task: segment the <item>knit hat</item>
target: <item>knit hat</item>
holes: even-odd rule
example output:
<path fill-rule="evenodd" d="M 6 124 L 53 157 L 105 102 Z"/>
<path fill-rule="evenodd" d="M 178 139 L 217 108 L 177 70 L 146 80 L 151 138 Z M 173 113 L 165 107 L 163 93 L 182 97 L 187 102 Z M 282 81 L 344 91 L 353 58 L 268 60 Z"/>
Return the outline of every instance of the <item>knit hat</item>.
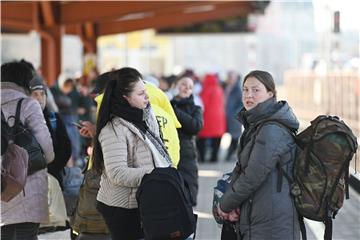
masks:
<path fill-rule="evenodd" d="M 36 90 L 42 90 L 46 92 L 46 85 L 44 83 L 42 77 L 37 74 L 36 73 L 34 77 L 30 82 L 30 91 L 32 92 Z"/>
<path fill-rule="evenodd" d="M 266 89 L 274 94 L 274 98 L 276 98 L 276 90 L 275 83 L 271 74 L 265 71 L 255 70 L 247 74 L 244 79 L 243 84 L 244 86 L 244 84 L 249 77 L 253 77 L 260 81 L 266 88 Z"/>

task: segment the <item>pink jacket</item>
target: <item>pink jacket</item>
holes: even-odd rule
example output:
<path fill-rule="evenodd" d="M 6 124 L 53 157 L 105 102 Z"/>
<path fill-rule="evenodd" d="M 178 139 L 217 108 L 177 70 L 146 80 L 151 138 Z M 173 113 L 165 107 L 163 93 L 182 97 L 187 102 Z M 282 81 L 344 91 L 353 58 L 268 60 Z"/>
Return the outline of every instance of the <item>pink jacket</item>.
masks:
<path fill-rule="evenodd" d="M 22 192 L 9 202 L 1 202 L 1 225 L 29 222 L 38 223 L 47 223 L 49 215 L 47 193 L 48 195 L 47 169 L 43 169 L 27 177 L 26 184 L 23 192 Z M 30 129 L 41 146 L 47 161 L 50 162 L 54 159 L 54 154 L 52 142 L 41 108 L 38 102 L 27 95 L 22 87 L 20 87 L 14 83 L 6 82 L 1 82 L 1 108 L 6 118 L 12 115 L 15 115 L 16 104 L 20 98 L 25 98 L 22 104 L 20 115 L 20 121 Z"/>

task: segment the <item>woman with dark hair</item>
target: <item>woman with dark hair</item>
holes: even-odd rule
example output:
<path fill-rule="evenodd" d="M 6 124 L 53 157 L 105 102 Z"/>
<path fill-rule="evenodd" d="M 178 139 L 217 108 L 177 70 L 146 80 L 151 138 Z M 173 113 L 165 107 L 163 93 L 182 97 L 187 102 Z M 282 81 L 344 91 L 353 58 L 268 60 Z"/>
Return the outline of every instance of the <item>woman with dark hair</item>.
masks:
<path fill-rule="evenodd" d="M 48 129 L 39 103 L 34 99 L 30 97 L 30 82 L 33 78 L 33 72 L 26 64 L 19 62 L 4 63 L 1 67 L 1 109 L 10 126 L 14 123 L 11 116 L 15 116 L 16 107 L 18 102 L 23 99 L 20 112 L 20 122 L 32 132 L 42 149 L 46 160 L 49 164 L 54 158 L 54 152 L 51 137 Z M 1 201 L 1 239 L 11 240 L 18 239 L 25 239 L 30 240 L 37 239 L 39 224 L 48 222 L 49 214 L 47 192 L 48 194 L 47 172 L 46 168 L 27 176 L 24 192 L 19 193 L 15 198 L 8 202 Z"/>
<path fill-rule="evenodd" d="M 244 106 L 238 116 L 245 129 L 240 140 L 238 154 L 238 161 L 232 173 L 231 184 L 220 200 L 218 208 L 218 213 L 224 220 L 239 221 L 239 230 L 242 239 L 299 239 L 300 235 L 297 212 L 290 194 L 290 183 L 279 174 L 279 167 L 290 177 L 293 167 L 295 152 L 295 143 L 292 135 L 289 131 L 297 131 L 299 124 L 297 119 L 286 101 L 276 101 L 276 92 L 274 80 L 268 72 L 256 70 L 251 72 L 243 79 L 243 93 L 242 97 Z M 224 237 L 221 239 L 230 239 Z"/>
<path fill-rule="evenodd" d="M 100 108 L 97 121 L 97 129 L 94 141 L 94 167 L 101 175 L 100 188 L 97 197 L 97 208 L 103 216 L 108 227 L 113 240 L 122 239 L 140 239 L 144 237 L 141 227 L 137 202 L 135 197 L 138 188 L 144 175 L 151 172 L 156 167 L 167 167 L 171 165 L 171 160 L 162 142 L 160 137 L 158 124 L 149 104 L 149 99 L 145 89 L 141 74 L 135 69 L 131 68 L 124 68 L 111 72 L 110 79 L 106 87 Z"/>

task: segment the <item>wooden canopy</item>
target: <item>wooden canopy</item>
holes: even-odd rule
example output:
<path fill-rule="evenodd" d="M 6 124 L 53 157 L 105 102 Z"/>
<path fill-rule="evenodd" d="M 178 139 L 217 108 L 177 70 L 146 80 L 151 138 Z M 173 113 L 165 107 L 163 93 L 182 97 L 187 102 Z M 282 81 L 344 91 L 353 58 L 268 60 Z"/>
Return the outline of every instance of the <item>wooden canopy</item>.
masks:
<path fill-rule="evenodd" d="M 61 36 L 64 34 L 71 34 L 78 35 L 82 41 L 85 53 L 96 53 L 96 41 L 98 37 L 105 35 L 122 33 L 150 28 L 159 29 L 181 26 L 190 25 L 201 22 L 233 16 L 244 16 L 254 12 L 263 12 L 269 2 L 237 1 L 120 1 L 116 2 L 112 1 L 45 1 L 21 2 L 1 1 L 1 33 L 22 33 L 34 30 L 40 34 L 41 38 L 41 51 L 42 67 L 44 76 L 50 85 L 55 81 L 61 69 Z"/>

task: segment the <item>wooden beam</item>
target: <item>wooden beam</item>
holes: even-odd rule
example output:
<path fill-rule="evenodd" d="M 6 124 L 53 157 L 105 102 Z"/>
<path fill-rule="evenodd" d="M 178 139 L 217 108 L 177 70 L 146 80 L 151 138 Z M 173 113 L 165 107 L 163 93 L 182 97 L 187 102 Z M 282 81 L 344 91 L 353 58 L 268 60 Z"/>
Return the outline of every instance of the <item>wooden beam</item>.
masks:
<path fill-rule="evenodd" d="M 32 18 L 32 10 L 31 12 L 32 6 L 32 2 L 15 2 L 1 1 L 1 21 L 8 20 L 19 21 L 30 22 L 31 24 Z"/>
<path fill-rule="evenodd" d="M 196 2 L 178 1 L 171 2 L 161 1 L 124 1 L 120 2 L 106 1 L 96 1 L 94 2 L 88 1 L 84 2 L 72 2 L 60 5 L 61 18 L 61 24 L 71 24 L 82 23 L 88 21 L 98 22 L 99 21 L 107 21 L 117 19 L 125 15 L 129 14 L 145 12 L 158 11 L 165 11 L 179 9 L 188 6 L 203 4 L 211 4 L 211 2 L 209 3 L 201 1 Z"/>
<path fill-rule="evenodd" d="M 99 23 L 98 30 L 99 36 L 126 32 L 145 29 L 150 28 L 162 29 L 163 28 L 189 25 L 200 22 L 217 19 L 221 19 L 226 17 L 235 16 L 243 16 L 247 14 L 251 11 L 251 7 L 242 5 L 227 5 L 229 6 L 216 8 L 215 10 L 207 12 L 187 13 L 182 13 L 184 12 L 168 15 L 164 15 L 152 17 L 144 19 L 135 20 L 129 21 L 122 21 L 107 23 Z"/>
<path fill-rule="evenodd" d="M 61 69 L 61 51 L 62 47 L 61 42 L 62 31 L 60 26 L 55 26 L 47 30 L 43 30 L 40 32 L 41 38 L 41 62 L 42 74 L 49 86 L 53 86 L 56 81 L 60 73 Z"/>
<path fill-rule="evenodd" d="M 10 31 L 19 32 L 28 32 L 33 29 L 32 18 L 33 17 L 32 4 L 31 2 L 7 2 L 1 1 L 1 32 L 6 32 Z"/>
<path fill-rule="evenodd" d="M 3 31 L 8 29 L 11 30 L 25 32 L 31 31 L 33 28 L 32 22 L 12 19 L 2 19 L 1 22 L 1 29 L 2 33 Z"/>
<path fill-rule="evenodd" d="M 45 1 L 41 1 L 40 3 L 42 15 L 43 17 L 43 25 L 46 27 L 51 27 L 55 25 L 56 23 L 55 19 L 53 6 L 53 2 Z"/>
<path fill-rule="evenodd" d="M 86 22 L 86 23 L 82 25 L 78 25 L 76 29 L 77 33 L 77 34 L 80 38 L 83 44 L 84 51 L 85 55 L 87 53 L 92 53 L 96 54 L 97 50 L 97 34 L 95 28 L 96 26 L 91 22 Z"/>
<path fill-rule="evenodd" d="M 87 39 L 90 39 L 96 37 L 93 23 L 91 22 L 86 22 L 84 25 L 84 30 L 85 30 L 84 32 Z"/>

